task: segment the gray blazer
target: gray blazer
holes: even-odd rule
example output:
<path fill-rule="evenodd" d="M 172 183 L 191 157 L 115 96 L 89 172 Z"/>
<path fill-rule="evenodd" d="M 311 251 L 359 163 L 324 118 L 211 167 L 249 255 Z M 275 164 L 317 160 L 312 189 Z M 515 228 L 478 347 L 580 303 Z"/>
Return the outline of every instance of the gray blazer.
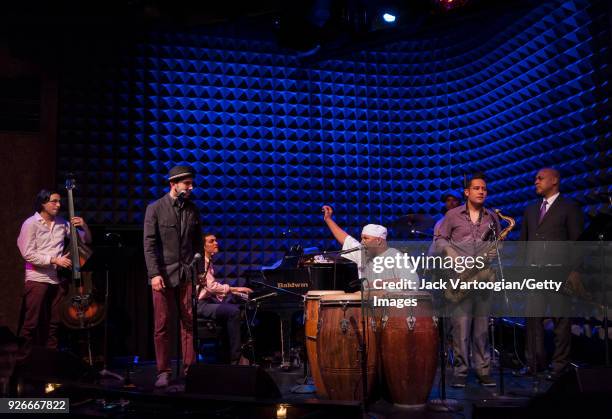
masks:
<path fill-rule="evenodd" d="M 189 279 L 189 267 L 195 254 L 203 251 L 203 242 L 199 210 L 193 202 L 185 200 L 182 211 L 184 212 L 183 223 L 179 222 L 176 211 L 173 205 L 174 199 L 167 193 L 165 196 L 147 206 L 144 222 L 144 254 L 148 274 L 149 284 L 153 277 L 161 275 L 168 287 L 176 287 L 182 280 Z M 203 272 L 202 263 L 196 265 L 197 272 Z"/>

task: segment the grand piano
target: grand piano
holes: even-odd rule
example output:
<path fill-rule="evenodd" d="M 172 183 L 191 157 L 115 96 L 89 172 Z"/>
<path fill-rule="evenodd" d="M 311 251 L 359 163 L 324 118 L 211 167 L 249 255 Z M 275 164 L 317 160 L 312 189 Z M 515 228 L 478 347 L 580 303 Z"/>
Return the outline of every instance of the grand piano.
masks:
<path fill-rule="evenodd" d="M 332 254 L 315 256 L 306 254 L 300 246 L 293 246 L 284 256 L 281 261 L 272 267 L 244 271 L 246 285 L 255 290 L 250 299 L 258 301 L 258 311 L 273 311 L 279 315 L 282 329 L 282 367 L 286 369 L 290 367 L 291 327 L 291 319 L 294 312 L 303 310 L 305 296 L 309 290 L 340 290 L 346 292 L 353 292 L 359 290 L 357 265 L 347 260 Z"/>

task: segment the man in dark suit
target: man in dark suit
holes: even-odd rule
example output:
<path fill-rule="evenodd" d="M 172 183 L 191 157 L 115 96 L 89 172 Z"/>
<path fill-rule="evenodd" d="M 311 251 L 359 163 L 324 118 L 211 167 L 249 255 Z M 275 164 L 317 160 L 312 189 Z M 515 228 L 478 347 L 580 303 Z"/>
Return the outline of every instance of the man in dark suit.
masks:
<path fill-rule="evenodd" d="M 558 171 L 552 168 L 544 168 L 538 171 L 535 180 L 536 193 L 543 198 L 527 208 L 523 216 L 520 238 L 521 241 L 576 241 L 583 231 L 583 213 L 576 203 L 560 194 L 560 175 Z M 534 374 L 546 367 L 546 356 L 544 346 L 544 330 L 541 317 L 526 317 L 526 356 L 529 368 L 524 372 Z M 570 319 L 566 317 L 553 318 L 555 348 L 552 359 L 552 372 L 547 375 L 547 379 L 554 380 L 560 375 L 569 363 L 571 338 L 570 329 Z M 579 274 L 572 270 L 566 282 L 566 286 L 570 288 L 578 288 Z M 528 252 L 528 257 L 538 258 L 537 252 Z M 527 260 L 527 263 L 543 264 L 545 261 Z"/>
<path fill-rule="evenodd" d="M 190 166 L 175 166 L 169 171 L 168 180 L 170 189 L 168 194 L 147 206 L 144 223 L 144 251 L 149 281 L 152 287 L 154 318 L 154 342 L 158 374 L 155 387 L 164 387 L 168 385 L 171 374 L 168 329 L 170 309 L 170 304 L 177 304 L 181 322 L 181 338 L 184 369 L 185 373 L 195 361 L 195 354 L 193 346 L 193 335 L 190 270 L 195 254 L 203 249 L 203 242 L 201 232 L 200 214 L 195 204 L 188 199 L 194 186 L 195 173 Z M 202 264 L 198 263 L 195 267 L 199 273 L 203 273 Z"/>

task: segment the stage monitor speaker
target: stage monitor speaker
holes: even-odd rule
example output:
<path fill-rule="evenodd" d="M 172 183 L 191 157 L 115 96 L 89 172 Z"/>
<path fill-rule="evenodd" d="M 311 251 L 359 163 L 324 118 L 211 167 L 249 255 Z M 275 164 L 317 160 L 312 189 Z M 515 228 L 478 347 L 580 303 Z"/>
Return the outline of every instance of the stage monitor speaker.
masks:
<path fill-rule="evenodd" d="M 190 367 L 186 379 L 186 392 L 210 395 L 269 398 L 279 398 L 281 394 L 276 384 L 265 370 L 259 366 L 225 365 L 215 365 L 197 364 Z"/>
<path fill-rule="evenodd" d="M 558 394 L 607 394 L 612 395 L 612 368 L 609 368 L 603 367 L 575 367 L 570 369 L 553 384 L 549 389 L 549 393 Z"/>
<path fill-rule="evenodd" d="M 93 382 L 99 377 L 99 373 L 91 366 L 73 354 L 69 352 L 48 349 L 43 347 L 33 346 L 29 357 L 20 365 L 15 368 L 15 375 L 22 378 L 44 379 L 45 380 L 52 379 L 77 381 L 86 382 Z"/>

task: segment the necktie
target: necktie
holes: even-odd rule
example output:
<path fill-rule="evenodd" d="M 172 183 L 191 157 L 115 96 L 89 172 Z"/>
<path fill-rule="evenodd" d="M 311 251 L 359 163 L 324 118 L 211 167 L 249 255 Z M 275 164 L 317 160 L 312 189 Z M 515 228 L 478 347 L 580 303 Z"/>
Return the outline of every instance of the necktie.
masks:
<path fill-rule="evenodd" d="M 546 213 L 546 208 L 548 203 L 547 200 L 543 200 L 542 204 L 540 208 L 539 218 L 538 223 L 539 224 L 541 223 Z"/>

